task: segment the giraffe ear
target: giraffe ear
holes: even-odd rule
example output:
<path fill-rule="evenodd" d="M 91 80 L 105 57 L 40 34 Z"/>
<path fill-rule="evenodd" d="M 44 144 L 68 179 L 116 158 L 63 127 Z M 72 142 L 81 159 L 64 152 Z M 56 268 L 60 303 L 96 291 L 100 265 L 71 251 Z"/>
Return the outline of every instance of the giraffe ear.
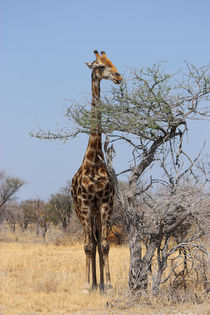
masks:
<path fill-rule="evenodd" d="M 91 69 L 100 68 L 100 67 L 104 67 L 104 65 L 100 62 L 99 64 L 97 60 L 93 61 L 92 63 L 88 62 L 84 63 Z"/>
<path fill-rule="evenodd" d="M 89 62 L 84 63 L 91 69 L 93 68 L 93 64 Z"/>

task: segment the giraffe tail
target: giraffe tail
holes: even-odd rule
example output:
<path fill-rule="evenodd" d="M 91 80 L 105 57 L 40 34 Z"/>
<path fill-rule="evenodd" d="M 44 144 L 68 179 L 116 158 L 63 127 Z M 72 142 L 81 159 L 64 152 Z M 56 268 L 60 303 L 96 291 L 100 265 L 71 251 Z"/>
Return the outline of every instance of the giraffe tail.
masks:
<path fill-rule="evenodd" d="M 93 217 L 93 227 L 92 231 L 93 235 L 94 242 L 95 240 L 96 245 L 98 245 L 100 240 L 100 228 L 101 226 L 100 217 L 97 218 L 96 216 L 94 219 Z"/>
<path fill-rule="evenodd" d="M 94 216 L 94 218 L 92 218 L 92 238 L 94 242 L 97 246 L 98 243 L 99 233 L 98 231 L 97 220 Z"/>

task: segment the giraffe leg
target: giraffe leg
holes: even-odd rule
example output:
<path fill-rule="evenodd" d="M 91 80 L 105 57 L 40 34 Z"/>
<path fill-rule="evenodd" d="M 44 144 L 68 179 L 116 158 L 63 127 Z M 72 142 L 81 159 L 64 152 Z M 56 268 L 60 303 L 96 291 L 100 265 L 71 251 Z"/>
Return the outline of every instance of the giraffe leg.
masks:
<path fill-rule="evenodd" d="M 110 274 L 109 263 L 108 252 L 109 254 L 109 244 L 104 245 L 106 244 L 103 241 L 102 245 L 103 253 L 104 263 L 106 279 L 106 289 L 111 289 L 112 287 Z"/>
<path fill-rule="evenodd" d="M 89 291 L 90 289 L 90 266 L 92 258 L 93 252 L 92 232 L 91 224 L 89 216 L 87 216 L 82 222 L 84 230 L 85 241 L 84 244 L 84 249 L 86 257 L 86 270 L 85 277 L 84 292 Z M 86 210 L 88 214 L 88 210 L 86 208 Z M 84 209 L 83 210 L 84 212 Z"/>
<path fill-rule="evenodd" d="M 92 288 L 93 290 L 97 288 L 97 284 L 96 269 L 96 251 L 97 241 L 96 230 L 96 226 L 95 219 L 93 218 L 91 218 L 91 229 L 92 247 L 92 253 L 91 257 L 92 267 Z"/>
<path fill-rule="evenodd" d="M 86 264 L 85 279 L 84 288 L 84 292 L 89 291 L 90 287 L 90 268 L 91 254 L 92 250 L 91 249 L 91 245 L 89 241 L 89 236 L 87 235 L 85 235 L 85 240 L 84 249 L 86 257 Z"/>
<path fill-rule="evenodd" d="M 111 281 L 109 265 L 109 257 L 108 259 L 109 251 L 108 234 L 110 223 L 109 214 L 108 209 L 110 209 L 110 205 L 104 204 L 103 206 L 102 204 L 101 215 L 101 231 L 102 229 L 101 238 L 101 244 L 103 256 L 105 273 L 106 277 L 106 289 L 110 289 L 112 288 Z"/>
<path fill-rule="evenodd" d="M 97 218 L 98 240 L 98 247 L 99 259 L 100 275 L 100 291 L 103 292 L 104 292 L 104 261 L 102 248 L 101 241 L 101 232 L 102 234 L 101 227 L 101 218 L 99 215 Z"/>

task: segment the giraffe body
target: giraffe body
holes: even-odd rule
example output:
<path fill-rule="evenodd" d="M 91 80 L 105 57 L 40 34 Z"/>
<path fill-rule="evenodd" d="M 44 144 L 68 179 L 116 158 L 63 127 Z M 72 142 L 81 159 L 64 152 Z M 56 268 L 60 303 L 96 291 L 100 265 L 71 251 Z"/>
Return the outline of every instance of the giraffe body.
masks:
<path fill-rule="evenodd" d="M 96 269 L 96 248 L 98 245 L 100 273 L 100 289 L 104 291 L 104 268 L 106 276 L 106 286 L 111 287 L 110 275 L 108 258 L 109 250 L 108 235 L 113 205 L 114 189 L 107 170 L 103 153 L 100 126 L 100 116 L 97 116 L 98 127 L 91 128 L 87 149 L 81 166 L 72 179 L 72 183 L 71 192 L 76 213 L 83 227 L 85 239 L 84 249 L 86 256 L 86 278 L 85 289 L 90 289 L 90 265 L 92 265 L 92 288 L 97 288 Z M 95 50 L 96 60 L 92 63 L 87 63 L 88 67 L 92 69 L 92 114 L 97 115 L 96 110 L 97 102 L 100 102 L 100 83 L 102 79 L 109 79 L 118 84 L 122 79 L 117 70 L 102 51 L 102 57 Z"/>

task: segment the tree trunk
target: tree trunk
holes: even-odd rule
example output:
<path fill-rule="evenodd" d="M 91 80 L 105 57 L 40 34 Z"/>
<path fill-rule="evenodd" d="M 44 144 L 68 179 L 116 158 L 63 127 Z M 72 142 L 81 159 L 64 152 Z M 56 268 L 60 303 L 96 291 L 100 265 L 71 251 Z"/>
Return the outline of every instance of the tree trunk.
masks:
<path fill-rule="evenodd" d="M 47 224 L 45 221 L 42 228 L 42 234 L 43 240 L 45 243 L 47 228 L 48 230 Z"/>
<path fill-rule="evenodd" d="M 129 236 L 130 258 L 129 280 L 129 286 L 132 291 L 139 291 L 143 289 L 146 289 L 148 285 L 148 266 L 147 266 L 142 262 L 141 253 L 142 250 L 141 245 L 141 241 L 139 236 L 138 231 L 134 231 L 132 228 L 132 232 Z"/>
<path fill-rule="evenodd" d="M 150 271 L 151 265 L 151 261 L 154 254 L 156 248 L 156 244 L 155 240 L 150 240 L 149 244 L 143 257 L 142 255 L 141 236 L 140 225 L 139 225 L 135 215 L 130 215 L 126 217 L 127 225 L 127 229 L 129 241 L 130 255 L 129 283 L 129 288 L 130 286 L 131 291 L 137 291 L 146 290 L 148 286 L 148 276 Z"/>
<path fill-rule="evenodd" d="M 24 230 L 25 232 L 28 226 L 28 222 L 24 222 Z"/>
<path fill-rule="evenodd" d="M 39 235 L 39 231 L 40 225 L 38 221 L 36 224 L 36 233 L 37 237 Z"/>
<path fill-rule="evenodd" d="M 130 254 L 130 258 L 129 281 L 129 288 L 133 291 L 139 291 L 144 290 L 147 288 L 148 284 L 148 272 L 149 266 L 145 264 L 144 259 L 142 259 L 142 253 L 141 240 L 139 228 L 139 223 L 136 215 L 134 211 L 131 210 L 126 212 L 126 221 L 128 237 L 129 241 Z"/>
<path fill-rule="evenodd" d="M 65 233 L 67 232 L 67 221 L 65 216 L 64 219 L 62 221 L 62 226 Z"/>
<path fill-rule="evenodd" d="M 155 295 L 156 293 L 157 295 L 158 291 L 161 281 L 162 271 L 159 267 L 156 274 L 153 278 L 152 285 L 152 291 Z"/>

